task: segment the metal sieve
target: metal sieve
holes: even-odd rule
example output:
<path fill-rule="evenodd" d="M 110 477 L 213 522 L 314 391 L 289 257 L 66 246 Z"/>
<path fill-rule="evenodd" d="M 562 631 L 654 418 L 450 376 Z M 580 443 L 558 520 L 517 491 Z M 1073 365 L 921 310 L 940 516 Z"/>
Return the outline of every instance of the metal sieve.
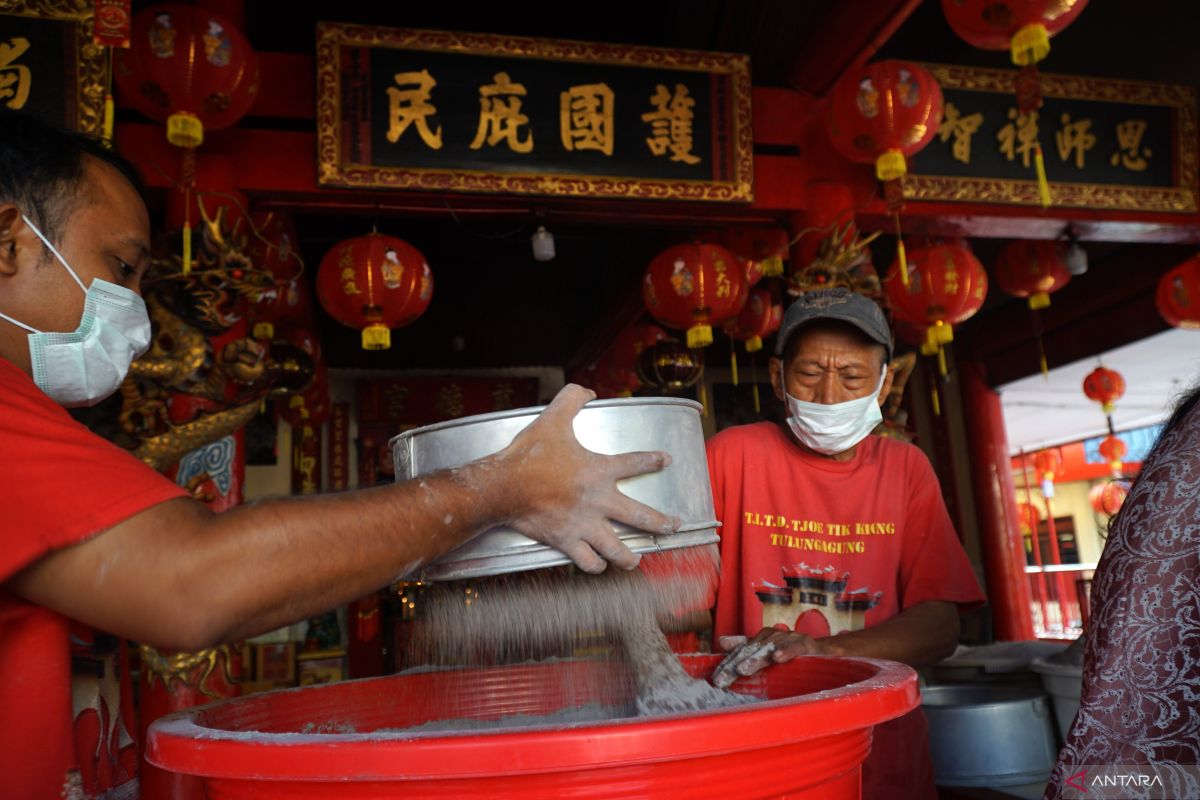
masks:
<path fill-rule="evenodd" d="M 601 400 L 588 403 L 574 419 L 574 432 L 581 445 L 594 452 L 608 455 L 641 450 L 660 450 L 671 454 L 672 462 L 665 470 L 621 480 L 617 487 L 628 496 L 682 521 L 680 531 L 670 535 L 654 535 L 613 522 L 614 532 L 635 553 L 650 553 L 719 542 L 707 466 L 699 404 L 689 400 L 656 397 Z M 397 482 L 462 465 L 500 451 L 544 409 L 544 405 L 468 417 L 406 431 L 391 440 Z M 571 563 L 568 557 L 507 527 L 494 527 L 424 567 L 409 579 L 454 580 L 522 571 Z"/>

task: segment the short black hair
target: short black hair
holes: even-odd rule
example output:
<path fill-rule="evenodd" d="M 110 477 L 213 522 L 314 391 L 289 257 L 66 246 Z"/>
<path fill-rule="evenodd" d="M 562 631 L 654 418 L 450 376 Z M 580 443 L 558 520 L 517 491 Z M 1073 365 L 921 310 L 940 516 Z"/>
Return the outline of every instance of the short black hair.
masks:
<path fill-rule="evenodd" d="M 83 179 L 88 156 L 94 157 L 114 168 L 125 177 L 140 196 L 144 196 L 142 180 L 135 168 L 102 140 L 49 124 L 28 113 L 0 107 L 0 202 L 16 204 L 31 219 L 51 242 L 59 243 L 63 224 L 79 198 L 77 190 Z"/>

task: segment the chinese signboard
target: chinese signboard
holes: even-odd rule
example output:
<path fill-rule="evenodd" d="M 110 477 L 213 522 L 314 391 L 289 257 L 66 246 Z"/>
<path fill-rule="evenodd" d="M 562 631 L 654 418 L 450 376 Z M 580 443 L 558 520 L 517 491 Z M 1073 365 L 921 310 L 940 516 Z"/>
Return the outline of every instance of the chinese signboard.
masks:
<path fill-rule="evenodd" d="M 102 131 L 105 76 L 104 48 L 93 42 L 93 5 L 91 0 L 0 0 L 0 103 L 10 109 L 27 111 L 50 123 L 96 135 Z"/>
<path fill-rule="evenodd" d="M 752 201 L 752 154 L 749 63 L 747 56 L 490 35 L 378 28 L 337 23 L 319 23 L 317 49 L 319 182 L 324 185 L 605 197 L 729 201 Z"/>
<path fill-rule="evenodd" d="M 943 89 L 945 111 L 936 139 L 914 158 L 905 193 L 908 199 L 1039 204 L 1033 157 L 1035 145 L 1040 142 L 1054 205 L 1091 208 L 1183 212 L 1196 211 L 1197 154 L 1196 99 L 1193 87 L 1041 74 L 1044 106 L 1034 114 L 1018 114 L 1013 88 L 1013 71 L 926 64 Z"/>
<path fill-rule="evenodd" d="M 372 379 L 360 381 L 358 385 L 359 413 L 359 426 L 382 423 L 391 426 L 392 435 L 404 429 L 472 415 L 532 406 L 538 401 L 538 378 L 428 377 L 412 377 L 399 379 Z"/>

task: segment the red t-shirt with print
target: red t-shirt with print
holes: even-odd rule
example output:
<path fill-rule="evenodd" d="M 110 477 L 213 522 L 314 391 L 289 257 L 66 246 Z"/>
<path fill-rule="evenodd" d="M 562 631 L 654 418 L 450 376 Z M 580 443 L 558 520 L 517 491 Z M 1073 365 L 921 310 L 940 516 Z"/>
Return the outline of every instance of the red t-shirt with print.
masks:
<path fill-rule="evenodd" d="M 26 374 L 6 360 L 0 359 L 0 677 L 0 770 L 4 797 L 14 800 L 96 796 L 117 787 L 129 787 L 136 774 L 135 724 L 129 716 L 128 670 L 124 668 L 123 650 L 114 642 L 96 649 L 92 632 L 47 609 L 29 603 L 3 589 L 6 580 L 55 549 L 77 543 L 160 502 L 185 495 L 183 490 L 125 451 L 88 431 L 41 391 Z M 90 656 L 77 659 L 72 671 L 72 649 Z"/>
<path fill-rule="evenodd" d="M 985 599 L 945 508 L 938 482 L 926 457 L 916 446 L 872 435 L 859 444 L 853 458 L 843 462 L 817 456 L 801 448 L 782 427 L 764 422 L 726 429 L 709 440 L 707 451 L 717 519 L 721 522 L 721 575 L 714 622 L 714 644 L 721 635 L 754 635 L 764 627 L 781 627 L 819 637 L 872 627 L 923 601 L 949 601 L 968 611 Z M 934 792 L 923 716 L 919 710 L 876 728 L 872 753 L 864 767 L 864 798 L 932 797 Z"/>

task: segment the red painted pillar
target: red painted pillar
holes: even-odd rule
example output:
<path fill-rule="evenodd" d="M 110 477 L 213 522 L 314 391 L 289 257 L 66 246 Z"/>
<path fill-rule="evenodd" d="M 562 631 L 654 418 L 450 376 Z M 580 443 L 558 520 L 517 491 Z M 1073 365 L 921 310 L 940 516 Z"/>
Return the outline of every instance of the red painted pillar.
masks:
<path fill-rule="evenodd" d="M 982 548 L 989 601 L 993 610 L 994 629 L 997 640 L 1025 640 L 1035 638 L 1030 611 L 1031 597 L 1024 569 L 1025 559 L 1018 520 L 1018 513 L 1005 428 L 999 395 L 985 383 L 980 366 L 959 360 L 959 373 L 964 394 L 970 465 L 982 540 Z"/>

